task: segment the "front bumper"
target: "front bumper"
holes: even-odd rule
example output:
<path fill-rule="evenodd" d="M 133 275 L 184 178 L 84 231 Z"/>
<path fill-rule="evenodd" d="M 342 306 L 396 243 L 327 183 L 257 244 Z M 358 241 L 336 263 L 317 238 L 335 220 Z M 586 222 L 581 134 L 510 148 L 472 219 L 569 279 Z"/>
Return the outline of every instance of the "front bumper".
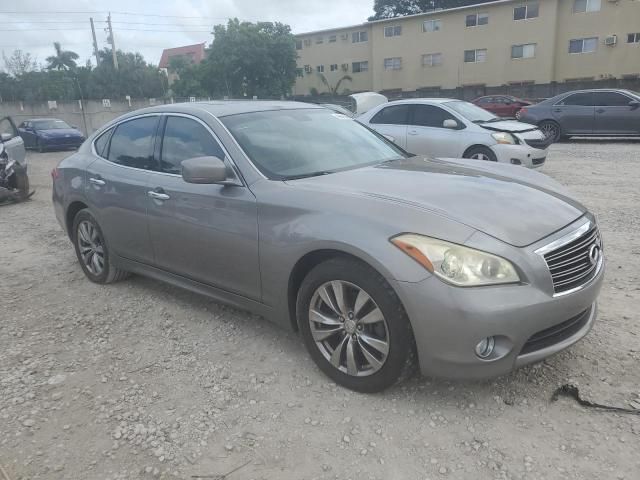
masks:
<path fill-rule="evenodd" d="M 548 282 L 544 280 L 544 272 L 538 270 L 538 276 L 526 284 L 468 288 L 453 287 L 432 276 L 420 282 L 396 282 L 396 290 L 411 321 L 417 348 L 421 372 L 428 376 L 471 379 L 493 377 L 505 374 L 520 366 L 539 361 L 568 347 L 583 338 L 590 330 L 596 317 L 596 300 L 604 278 L 604 261 L 599 272 L 577 292 L 560 296 L 554 296 L 549 273 Z M 494 335 L 496 347 L 493 355 L 484 360 L 476 355 L 475 348 L 482 339 Z"/>
<path fill-rule="evenodd" d="M 496 144 L 491 147 L 497 157 L 499 163 L 507 163 L 524 166 L 528 168 L 539 168 L 544 165 L 548 153 L 548 149 L 539 149 L 531 147 L 527 145 L 516 145 Z"/>

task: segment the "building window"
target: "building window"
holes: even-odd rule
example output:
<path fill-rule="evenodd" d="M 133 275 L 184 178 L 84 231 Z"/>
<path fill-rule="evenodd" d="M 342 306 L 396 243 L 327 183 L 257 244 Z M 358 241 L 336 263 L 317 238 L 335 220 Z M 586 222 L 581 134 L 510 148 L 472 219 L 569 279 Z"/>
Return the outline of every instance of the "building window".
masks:
<path fill-rule="evenodd" d="M 536 48 L 536 44 L 525 44 L 521 45 L 512 45 L 511 56 L 512 59 L 533 58 L 535 57 Z"/>
<path fill-rule="evenodd" d="M 367 72 L 368 70 L 368 61 L 363 61 L 359 62 L 353 62 L 352 65 L 352 69 L 353 73 Z"/>
<path fill-rule="evenodd" d="M 539 5 L 536 1 L 536 3 L 529 3 L 525 5 L 514 8 L 514 12 L 513 16 L 514 20 L 522 20 L 536 18 L 539 16 Z"/>
<path fill-rule="evenodd" d="M 318 44 L 322 44 L 324 42 L 324 38 L 321 36 L 320 36 L 316 38 L 316 42 L 314 43 Z"/>
<path fill-rule="evenodd" d="M 367 42 L 368 40 L 368 32 L 366 31 L 360 31 L 358 32 L 353 32 L 352 35 L 352 43 L 358 43 Z"/>
<path fill-rule="evenodd" d="M 338 65 L 336 64 L 331 64 L 330 67 L 330 71 L 337 71 L 338 69 Z"/>
<path fill-rule="evenodd" d="M 305 39 L 304 42 L 304 46 L 308 47 L 311 46 L 311 39 Z"/>
<path fill-rule="evenodd" d="M 600 11 L 601 7 L 601 0 L 574 0 L 573 13 L 578 13 L 595 12 Z"/>
<path fill-rule="evenodd" d="M 312 73 L 312 69 L 310 65 L 305 65 L 304 68 L 305 73 L 309 74 Z"/>
<path fill-rule="evenodd" d="M 569 45 L 569 53 L 574 54 L 588 53 L 595 52 L 597 48 L 598 42 L 598 37 L 592 37 L 590 38 L 576 39 L 570 40 Z"/>
<path fill-rule="evenodd" d="M 486 13 L 480 13 L 478 14 L 466 15 L 466 27 L 473 27 L 483 25 L 487 25 L 489 20 L 489 15 Z"/>
<path fill-rule="evenodd" d="M 303 48 L 303 44 L 302 40 L 296 40 L 295 47 L 296 45 L 296 50 L 301 50 Z"/>
<path fill-rule="evenodd" d="M 385 37 L 389 37 L 400 36 L 402 33 L 402 27 L 401 25 L 398 25 L 394 26 L 390 26 L 384 27 L 384 35 Z"/>
<path fill-rule="evenodd" d="M 640 33 L 629 33 L 627 39 L 627 43 L 640 43 Z"/>
<path fill-rule="evenodd" d="M 394 57 L 392 58 L 388 58 L 384 59 L 384 69 L 387 70 L 401 70 L 401 57 Z"/>
<path fill-rule="evenodd" d="M 486 61 L 487 49 L 478 49 L 474 50 L 465 50 L 464 55 L 464 63 L 481 63 Z"/>
<path fill-rule="evenodd" d="M 442 21 L 440 20 L 428 20 L 423 22 L 423 27 L 422 25 L 423 32 L 431 32 L 440 31 L 442 28 Z"/>
<path fill-rule="evenodd" d="M 331 43 L 335 43 L 337 40 L 337 36 L 335 35 L 330 35 L 329 38 L 328 42 Z"/>
<path fill-rule="evenodd" d="M 302 78 L 304 76 L 304 72 L 302 68 L 296 68 L 296 76 L 300 78 Z"/>
<path fill-rule="evenodd" d="M 423 67 L 429 67 L 442 65 L 442 54 L 440 53 L 429 53 L 431 54 L 426 54 L 422 56 L 422 63 Z"/>
<path fill-rule="evenodd" d="M 324 73 L 324 65 L 318 65 L 316 68 L 317 73 Z"/>

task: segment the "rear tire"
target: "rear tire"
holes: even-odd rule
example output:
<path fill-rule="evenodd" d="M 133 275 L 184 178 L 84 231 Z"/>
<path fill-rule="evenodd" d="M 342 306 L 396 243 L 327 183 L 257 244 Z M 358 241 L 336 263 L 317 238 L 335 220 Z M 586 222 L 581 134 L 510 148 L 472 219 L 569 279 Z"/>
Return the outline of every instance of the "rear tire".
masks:
<path fill-rule="evenodd" d="M 312 269 L 303 281 L 297 296 L 296 312 L 299 328 L 309 354 L 322 371 L 336 383 L 355 391 L 369 393 L 381 391 L 414 374 L 417 355 L 414 338 L 408 317 L 399 299 L 387 281 L 375 270 L 363 263 L 353 259 L 339 257 L 323 262 Z"/>
<path fill-rule="evenodd" d="M 481 146 L 478 146 L 469 148 L 464 154 L 463 158 L 497 162 L 497 158 L 494 152 L 490 148 Z"/>
<path fill-rule="evenodd" d="M 558 142 L 562 137 L 562 131 L 560 126 L 557 122 L 550 120 L 545 120 L 538 124 L 539 129 L 544 133 L 547 138 L 551 139 L 553 143 Z"/>
<path fill-rule="evenodd" d="M 107 284 L 119 281 L 129 277 L 129 273 L 114 266 L 110 257 L 108 247 L 104 239 L 104 235 L 97 221 L 88 209 L 83 209 L 78 212 L 74 219 L 72 230 L 72 239 L 78 260 L 84 273 L 90 281 L 100 284 Z"/>

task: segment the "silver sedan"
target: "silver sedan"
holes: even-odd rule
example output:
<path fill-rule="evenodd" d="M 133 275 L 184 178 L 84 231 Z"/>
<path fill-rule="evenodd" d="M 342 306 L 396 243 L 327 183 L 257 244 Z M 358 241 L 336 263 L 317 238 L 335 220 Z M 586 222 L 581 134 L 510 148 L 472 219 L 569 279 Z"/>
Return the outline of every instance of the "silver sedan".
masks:
<path fill-rule="evenodd" d="M 55 213 L 74 245 L 80 265 L 89 280 L 103 284 L 123 279 L 130 273 L 150 276 L 260 314 L 287 328 L 299 331 L 313 360 L 333 381 L 357 391 L 380 391 L 410 374 L 416 365 L 426 375 L 472 378 L 500 375 L 564 349 L 588 334 L 596 315 L 596 301 L 605 267 L 596 219 L 559 184 L 542 174 L 509 165 L 458 159 L 440 160 L 412 155 L 345 115 L 318 106 L 285 102 L 222 102 L 159 106 L 130 113 L 101 128 L 52 172 Z"/>

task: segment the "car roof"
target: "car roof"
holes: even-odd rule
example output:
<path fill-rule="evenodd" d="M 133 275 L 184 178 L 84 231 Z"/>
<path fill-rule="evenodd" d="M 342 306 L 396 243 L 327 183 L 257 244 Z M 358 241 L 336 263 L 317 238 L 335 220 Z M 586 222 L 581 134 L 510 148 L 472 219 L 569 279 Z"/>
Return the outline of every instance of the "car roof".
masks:
<path fill-rule="evenodd" d="M 440 104 L 455 101 L 462 101 L 462 100 L 451 98 L 428 98 L 412 98 L 408 99 L 396 100 L 388 103 L 393 104 L 416 103 L 435 104 Z"/>
<path fill-rule="evenodd" d="M 186 113 L 198 111 L 200 112 L 204 111 L 209 113 L 216 117 L 221 117 L 239 114 L 281 110 L 306 109 L 324 109 L 324 107 L 315 104 L 291 101 L 248 100 L 231 100 L 225 101 L 187 102 L 183 103 L 165 104 L 152 107 L 149 107 L 131 112 L 137 115 L 148 113 L 179 112 Z"/>
<path fill-rule="evenodd" d="M 25 121 L 31 121 L 29 122 L 36 121 L 44 121 L 49 120 L 62 121 L 64 120 L 56 118 L 50 117 L 43 117 L 41 118 L 32 118 L 24 120 Z"/>

